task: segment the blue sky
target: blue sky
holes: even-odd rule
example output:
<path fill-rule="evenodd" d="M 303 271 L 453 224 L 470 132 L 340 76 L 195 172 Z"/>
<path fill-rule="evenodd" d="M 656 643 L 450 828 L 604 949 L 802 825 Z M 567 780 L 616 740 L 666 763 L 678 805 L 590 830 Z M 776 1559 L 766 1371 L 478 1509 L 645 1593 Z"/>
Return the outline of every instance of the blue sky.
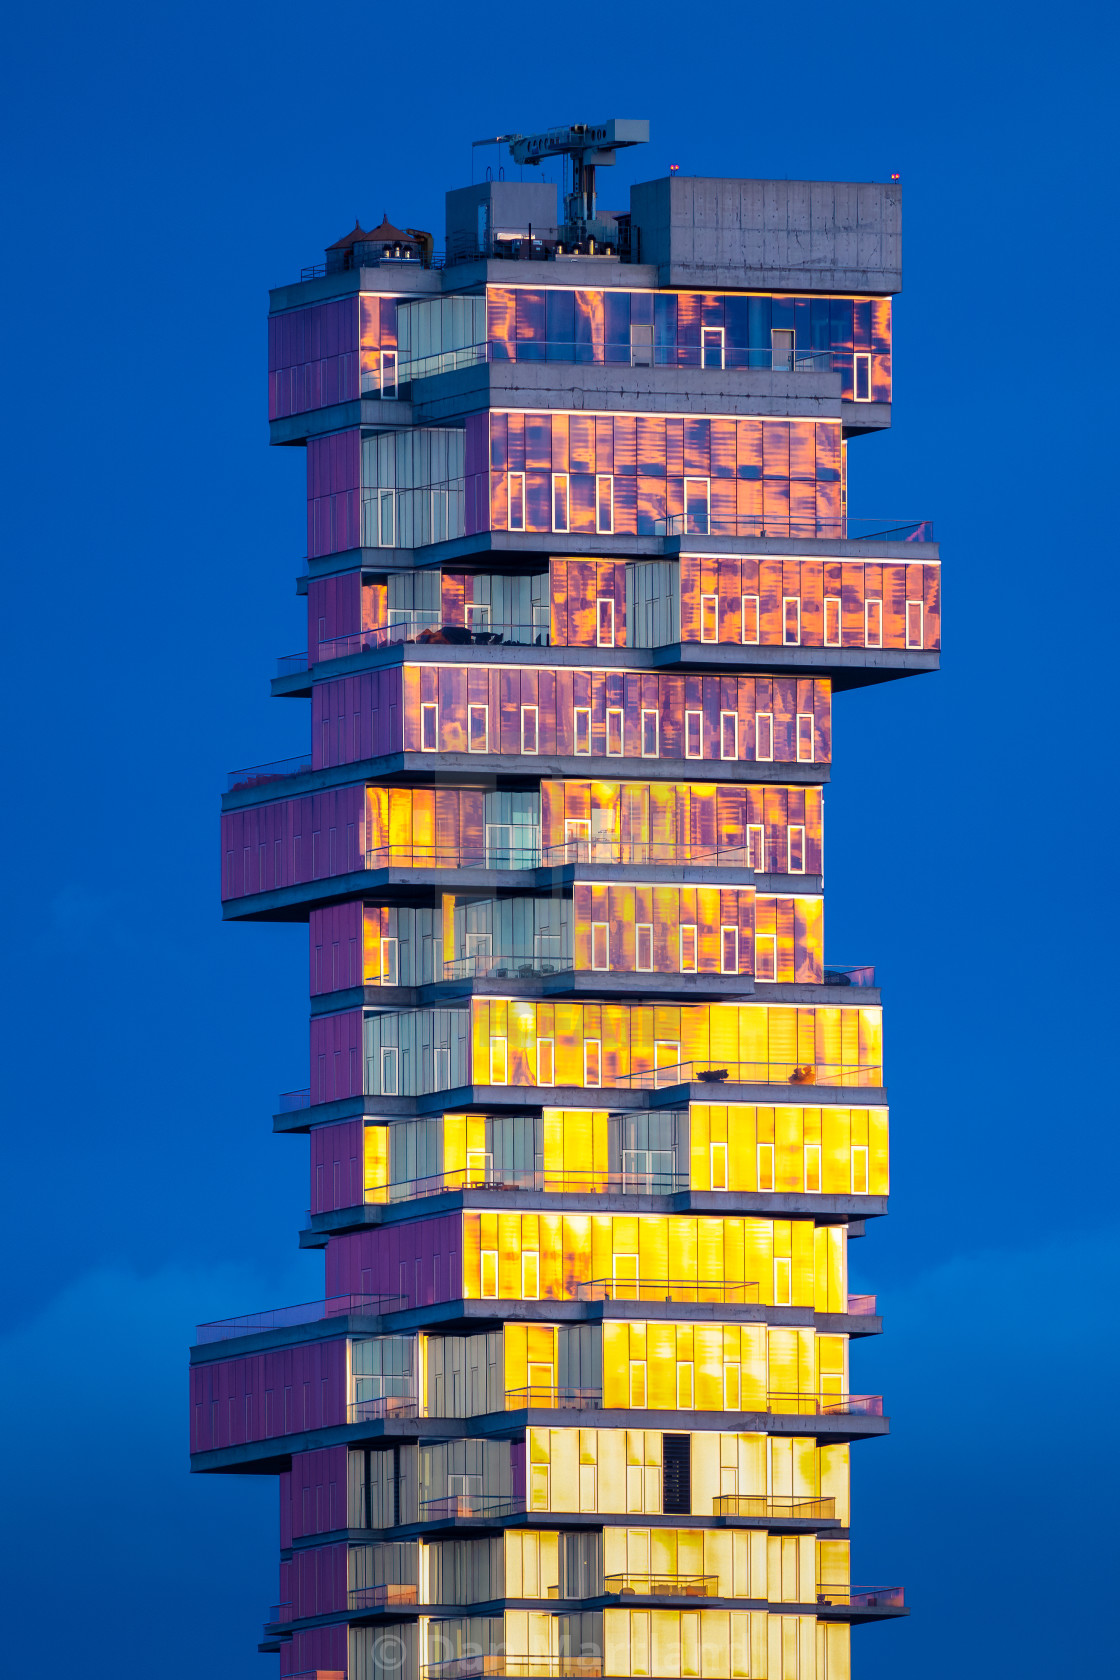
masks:
<path fill-rule="evenodd" d="M 0 1393 L 9 1515 L 0 1533 L 9 1671 L 98 1680 L 266 1680 L 277 1666 L 254 1647 L 276 1587 L 274 1481 L 187 1477 L 185 1358 L 194 1321 L 317 1295 L 321 1261 L 294 1248 L 307 1182 L 305 1141 L 269 1136 L 274 1095 L 306 1078 L 306 933 L 297 927 L 222 927 L 218 907 L 217 796 L 226 767 L 289 755 L 308 739 L 305 704 L 268 699 L 273 658 L 307 644 L 292 580 L 303 549 L 301 453 L 266 449 L 265 320 L 268 286 L 292 280 L 359 216 L 441 229 L 443 190 L 470 180 L 472 137 L 616 115 L 649 116 L 653 142 L 601 183 L 604 204 L 676 162 L 689 174 L 904 180 L 906 289 L 896 309 L 896 430 L 850 449 L 852 513 L 933 519 L 945 562 L 943 674 L 841 697 L 827 810 L 829 959 L 876 962 L 885 987 L 895 1189 L 892 1217 L 853 1249 L 853 1286 L 879 1292 L 889 1334 L 856 1351 L 856 1387 L 886 1393 L 894 1433 L 855 1452 L 856 1578 L 906 1584 L 914 1618 L 854 1636 L 861 1680 L 1092 1671 L 1110 1657 L 1115 1454 L 1101 1445 L 1117 1384 L 1114 1046 L 1115 887 L 1114 454 L 1107 414 L 1116 247 L 1110 120 L 1116 15 L 1103 7 L 724 5 L 698 15 L 659 4 L 558 11 L 225 4 L 72 6 L 10 16 L 0 99 L 6 162 L 3 344 L 8 606 L 5 1032 L 9 1035 Z"/>

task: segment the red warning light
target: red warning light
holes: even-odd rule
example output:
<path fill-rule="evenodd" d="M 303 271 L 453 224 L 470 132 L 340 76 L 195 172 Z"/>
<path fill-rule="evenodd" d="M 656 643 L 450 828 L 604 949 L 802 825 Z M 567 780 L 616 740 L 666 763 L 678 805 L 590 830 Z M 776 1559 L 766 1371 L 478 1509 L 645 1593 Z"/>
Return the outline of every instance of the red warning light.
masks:
<path fill-rule="evenodd" d="M 673 163 L 669 165 L 670 173 L 674 173 L 679 172 L 679 164 Z"/>
<path fill-rule="evenodd" d="M 892 181 L 899 181 L 901 177 L 900 178 L 900 173 L 896 172 L 891 174 L 890 179 Z"/>

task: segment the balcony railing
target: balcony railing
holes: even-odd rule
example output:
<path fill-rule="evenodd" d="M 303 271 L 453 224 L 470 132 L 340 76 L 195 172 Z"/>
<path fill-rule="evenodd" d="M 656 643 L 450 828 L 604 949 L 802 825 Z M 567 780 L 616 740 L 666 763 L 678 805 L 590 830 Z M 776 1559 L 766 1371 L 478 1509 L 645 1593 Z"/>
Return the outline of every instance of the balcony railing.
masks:
<path fill-rule="evenodd" d="M 823 983 L 831 986 L 874 987 L 876 983 L 874 965 L 836 965 L 825 962 L 823 972 Z"/>
<path fill-rule="evenodd" d="M 308 752 L 292 758 L 247 768 L 230 771 L 227 776 L 226 792 L 253 788 L 312 770 L 312 755 Z"/>
<path fill-rule="evenodd" d="M 717 1597 L 719 1584 L 718 1576 L 710 1575 L 624 1573 L 605 1576 L 604 1591 L 608 1594 L 680 1597 Z"/>
<path fill-rule="evenodd" d="M 529 1408 L 545 1409 L 598 1410 L 602 1409 L 602 1391 L 598 1389 L 575 1387 L 530 1385 L 526 1387 L 505 1391 L 505 1407 L 507 1411 Z"/>
<path fill-rule="evenodd" d="M 813 1521 L 836 1518 L 836 1497 L 808 1497 L 750 1494 L 718 1495 L 713 1501 L 713 1514 L 717 1516 L 745 1518 L 786 1519 Z"/>
<path fill-rule="evenodd" d="M 352 1611 L 373 1611 L 399 1606 L 417 1605 L 418 1601 L 418 1585 L 406 1583 L 385 1583 L 378 1585 L 348 1589 L 348 1608 Z"/>
<path fill-rule="evenodd" d="M 276 677 L 283 677 L 300 674 L 307 671 L 309 667 L 309 658 L 307 650 L 278 657 L 276 664 Z"/>
<path fill-rule="evenodd" d="M 465 1656 L 420 1666 L 421 1680 L 480 1680 L 491 1676 L 502 1677 L 506 1680 L 599 1680 L 603 1673 L 602 1657 L 569 1656 L 557 1657 L 518 1656 L 499 1653 L 474 1656 Z"/>
<path fill-rule="evenodd" d="M 539 838 L 522 844 L 513 844 L 509 846 L 487 845 L 483 842 L 455 847 L 435 847 L 397 844 L 370 849 L 365 853 L 365 866 L 367 870 L 389 867 L 455 869 L 471 868 L 480 869 L 524 870 L 539 867 L 541 862 Z"/>
<path fill-rule="evenodd" d="M 877 1297 L 873 1294 L 848 1294 L 847 1299 L 847 1314 L 857 1316 L 877 1316 Z"/>
<path fill-rule="evenodd" d="M 408 1302 L 404 1296 L 381 1294 L 346 1294 L 201 1324 L 196 1327 L 196 1341 L 199 1345 L 266 1331 L 318 1322 L 325 1319 L 353 1314 L 376 1315 L 401 1309 Z"/>
<path fill-rule="evenodd" d="M 347 1408 L 347 1422 L 352 1423 L 367 1423 L 389 1419 L 413 1419 L 419 1416 L 419 1403 L 416 1395 L 403 1394 L 399 1395 L 388 1395 L 351 1402 Z M 406 1304 L 406 1297 L 396 1297 L 402 1304 Z"/>
<path fill-rule="evenodd" d="M 850 541 L 933 542 L 933 522 L 926 520 L 909 521 L 882 528 L 882 521 L 844 517 L 798 519 L 794 517 L 767 520 L 763 515 L 735 515 L 720 513 L 714 517 L 706 508 L 653 520 L 653 535 L 673 537 L 691 536 L 772 537 Z"/>
<path fill-rule="evenodd" d="M 895 1609 L 905 1608 L 904 1589 L 899 1586 L 875 1587 L 835 1585 L 827 1583 L 817 1583 L 817 1603 L 825 1605 L 850 1608 L 854 1610 Z"/>
<path fill-rule="evenodd" d="M 646 841 L 592 840 L 572 840 L 542 847 L 538 835 L 534 840 L 503 846 L 481 842 L 456 846 L 424 846 L 401 843 L 369 849 L 365 855 L 365 869 L 388 867 L 529 869 L 574 864 L 663 866 L 674 865 L 756 868 L 749 846 L 702 847 Z M 833 980 L 833 984 L 872 984 L 872 981 Z M 854 975 L 874 970 L 834 970 Z"/>
<path fill-rule="evenodd" d="M 712 1282 L 671 1279 L 615 1279 L 593 1279 L 576 1285 L 577 1299 L 584 1301 L 656 1301 L 698 1304 L 707 1303 L 723 1305 L 757 1303 L 760 1289 L 756 1282 Z"/>
<path fill-rule="evenodd" d="M 575 964 L 571 956 L 542 957 L 493 955 L 478 953 L 446 961 L 443 966 L 443 979 L 454 980 L 489 977 L 504 979 L 541 977 L 574 971 Z"/>
<path fill-rule="evenodd" d="M 297 1112 L 311 1106 L 311 1095 L 310 1088 L 302 1088 L 280 1094 L 278 1098 L 278 1113 L 285 1113 Z"/>
<path fill-rule="evenodd" d="M 494 620 L 472 626 L 456 625 L 442 622 L 439 613 L 416 609 L 404 620 L 372 627 L 352 634 L 319 641 L 317 663 L 349 657 L 365 652 L 403 645 L 495 646 L 506 645 L 529 646 L 550 646 L 550 630 L 548 625 Z"/>
<path fill-rule="evenodd" d="M 573 340 L 548 341 L 539 339 L 487 340 L 400 362 L 395 372 L 398 385 L 492 362 L 577 364 L 615 368 L 627 367 L 718 372 L 767 371 L 797 373 L 853 372 L 852 350 L 793 350 L 758 347 L 731 350 L 731 356 L 742 365 L 733 367 L 723 355 L 707 360 L 697 346 L 690 361 L 682 363 L 677 343 L 635 350 L 629 338 L 618 342 L 605 342 L 600 338 L 591 343 L 576 344 Z M 379 388 L 380 379 L 374 374 L 369 389 Z"/>
<path fill-rule="evenodd" d="M 709 1061 L 692 1061 L 623 1075 L 603 1083 L 634 1089 L 663 1089 L 671 1086 L 695 1082 L 712 1085 L 732 1084 L 849 1086 L 864 1087 L 882 1086 L 881 1067 L 824 1062 L 800 1064 L 789 1062 L 729 1062 L 717 1067 Z"/>
<path fill-rule="evenodd" d="M 801 1415 L 834 1415 L 883 1416 L 883 1397 L 875 1395 L 820 1395 L 782 1391 L 767 1391 L 767 1410 L 774 1413 Z"/>
<path fill-rule="evenodd" d="M 293 1607 L 289 1600 L 282 1603 L 270 1606 L 268 1618 L 268 1625 L 281 1625 L 291 1622 Z"/>
<path fill-rule="evenodd" d="M 753 868 L 750 847 L 745 845 L 705 847 L 701 845 L 684 846 L 645 840 L 622 841 L 613 839 L 570 840 L 543 847 L 541 862 L 549 866 L 579 863 L 607 864 L 668 865 L 690 864 L 700 866 Z"/>
<path fill-rule="evenodd" d="M 421 1501 L 419 1508 L 421 1521 L 463 1518 L 489 1520 L 499 1520 L 524 1513 L 527 1507 L 524 1498 L 468 1493 L 448 1495 Z"/>
<path fill-rule="evenodd" d="M 366 1203 L 388 1204 L 415 1200 L 465 1189 L 529 1191 L 557 1194 L 624 1194 L 666 1195 L 689 1189 L 688 1174 L 661 1170 L 600 1172 L 559 1171 L 489 1167 L 465 1168 L 414 1180 L 402 1181 L 365 1190 Z"/>

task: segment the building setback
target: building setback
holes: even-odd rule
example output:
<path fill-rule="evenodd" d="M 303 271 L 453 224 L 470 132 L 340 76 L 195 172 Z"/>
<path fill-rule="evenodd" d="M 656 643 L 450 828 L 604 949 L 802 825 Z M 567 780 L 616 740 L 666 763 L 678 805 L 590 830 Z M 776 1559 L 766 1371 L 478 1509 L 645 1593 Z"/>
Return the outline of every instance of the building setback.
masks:
<path fill-rule="evenodd" d="M 901 1589 L 852 1585 L 848 1560 L 851 1446 L 888 1430 L 881 1397 L 851 1392 L 849 1343 L 881 1330 L 874 1297 L 848 1293 L 848 1243 L 888 1209 L 888 1124 L 875 970 L 830 963 L 824 952 L 822 795 L 831 770 L 833 693 L 938 667 L 941 567 L 928 524 L 874 530 L 847 510 L 848 442 L 891 425 L 891 307 L 900 285 L 900 185 L 668 178 L 632 188 L 627 213 L 598 210 L 594 174 L 647 125 L 622 121 L 506 140 L 516 162 L 562 155 L 572 188 L 499 180 L 448 192 L 445 254 L 421 229 L 357 226 L 297 283 L 273 291 L 268 328 L 271 441 L 306 449 L 308 652 L 280 659 L 273 694 L 311 703 L 310 749 L 291 760 L 232 773 L 221 813 L 224 916 L 309 924 L 310 1087 L 281 1097 L 273 1129 L 309 1136 L 310 1206 L 300 1246 L 324 1251 L 323 1300 L 199 1327 L 190 1375 L 193 1469 L 278 1477 L 280 1587 L 260 1649 L 279 1653 L 284 1680 L 472 1680 L 472 1676 L 847 1680 L 852 1625 L 906 1614 Z"/>

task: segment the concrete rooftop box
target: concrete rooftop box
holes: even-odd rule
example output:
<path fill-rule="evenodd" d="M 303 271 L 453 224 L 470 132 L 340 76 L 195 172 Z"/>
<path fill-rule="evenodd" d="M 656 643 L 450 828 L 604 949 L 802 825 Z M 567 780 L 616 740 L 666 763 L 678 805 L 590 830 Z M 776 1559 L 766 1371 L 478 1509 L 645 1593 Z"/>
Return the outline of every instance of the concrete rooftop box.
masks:
<path fill-rule="evenodd" d="M 554 183 L 538 181 L 487 181 L 470 186 L 450 190 L 445 195 L 446 243 L 448 254 L 461 258 L 471 254 L 491 252 L 502 236 L 526 237 L 531 226 L 534 238 L 555 239 L 557 228 L 557 190 Z"/>

